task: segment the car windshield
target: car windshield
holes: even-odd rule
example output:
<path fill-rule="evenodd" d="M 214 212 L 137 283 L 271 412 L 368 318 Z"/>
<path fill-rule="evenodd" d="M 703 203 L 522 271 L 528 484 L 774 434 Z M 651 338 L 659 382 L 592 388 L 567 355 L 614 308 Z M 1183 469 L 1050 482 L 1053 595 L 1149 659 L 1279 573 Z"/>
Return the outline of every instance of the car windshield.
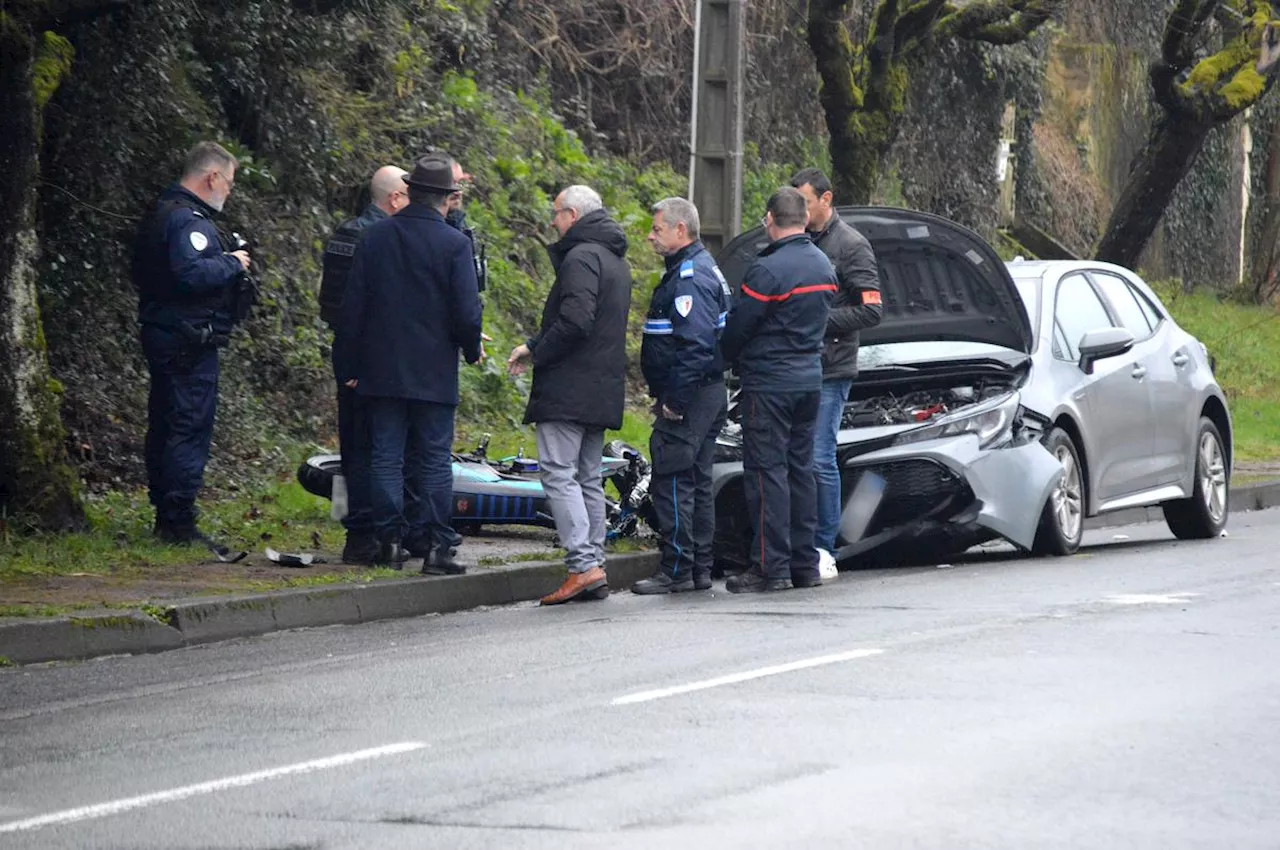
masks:
<path fill-rule="evenodd" d="M 965 341 L 923 341 L 917 342 L 890 343 L 864 346 L 859 349 L 858 356 L 859 370 L 911 365 L 916 363 L 989 358 L 1006 359 L 1011 356 L 1022 356 L 1021 352 L 993 344 Z"/>

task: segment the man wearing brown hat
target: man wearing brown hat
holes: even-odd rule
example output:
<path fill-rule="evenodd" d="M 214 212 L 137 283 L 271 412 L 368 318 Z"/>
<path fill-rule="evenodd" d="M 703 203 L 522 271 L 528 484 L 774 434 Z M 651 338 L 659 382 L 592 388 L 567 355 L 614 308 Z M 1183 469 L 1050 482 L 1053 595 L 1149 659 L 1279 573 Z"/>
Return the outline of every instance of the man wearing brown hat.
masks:
<path fill-rule="evenodd" d="M 372 512 L 380 546 L 376 562 L 397 567 L 411 556 L 424 558 L 423 574 L 457 574 L 465 571 L 454 559 L 459 538 L 450 526 L 452 482 L 451 452 L 458 393 L 458 353 L 473 365 L 481 360 L 481 312 L 471 240 L 445 221 L 451 198 L 462 189 L 455 180 L 454 160 L 441 152 L 421 158 L 404 178 L 411 203 L 397 215 L 368 226 L 355 253 L 344 296 L 338 338 L 348 341 L 335 355 L 335 364 L 346 385 L 356 390 L 366 402 L 371 442 Z M 404 485 L 408 473 L 420 498 L 417 509 L 405 515 Z M 414 447 L 412 469 L 405 470 L 406 446 Z"/>

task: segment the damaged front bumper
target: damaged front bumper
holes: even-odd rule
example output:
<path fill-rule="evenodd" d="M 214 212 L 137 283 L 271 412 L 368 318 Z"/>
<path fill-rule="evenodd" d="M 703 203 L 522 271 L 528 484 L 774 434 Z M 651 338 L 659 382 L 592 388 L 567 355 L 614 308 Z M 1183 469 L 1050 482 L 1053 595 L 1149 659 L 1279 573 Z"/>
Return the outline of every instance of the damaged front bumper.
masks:
<path fill-rule="evenodd" d="M 892 446 L 845 460 L 842 477 L 851 482 L 840 529 L 847 543 L 834 554 L 842 560 L 899 539 L 907 538 L 949 525 L 983 527 L 1025 549 L 1032 547 L 1044 504 L 1063 473 L 1061 463 L 1037 441 L 997 448 L 982 448 L 976 434 L 961 435 Z"/>

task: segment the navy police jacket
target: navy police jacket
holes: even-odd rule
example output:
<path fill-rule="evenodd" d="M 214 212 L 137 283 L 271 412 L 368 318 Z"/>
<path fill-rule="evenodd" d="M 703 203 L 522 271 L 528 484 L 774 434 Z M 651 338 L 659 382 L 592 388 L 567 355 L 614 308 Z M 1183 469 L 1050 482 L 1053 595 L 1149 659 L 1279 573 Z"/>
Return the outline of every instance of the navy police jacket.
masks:
<path fill-rule="evenodd" d="M 743 390 L 771 392 L 808 392 L 822 389 L 822 351 L 830 304 L 838 283 L 832 263 L 805 233 L 782 238 L 766 247 L 749 269 L 728 316 L 721 343 L 724 356 L 739 375 Z"/>
<path fill-rule="evenodd" d="M 365 228 L 349 272 L 335 336 L 335 369 L 339 380 L 358 379 L 357 393 L 367 396 L 389 397 L 454 405 L 458 403 L 458 351 L 471 363 L 478 361 L 481 350 L 481 310 L 470 239 L 448 224 L 438 211 L 420 204 L 411 204 L 396 215 Z"/>
<path fill-rule="evenodd" d="M 227 289 L 243 271 L 240 263 L 228 250 L 212 220 L 216 212 L 191 192 L 176 183 L 164 192 L 156 205 L 141 223 L 134 248 L 132 275 L 139 297 L 139 320 L 143 323 L 174 328 L 185 322 L 198 325 L 208 324 L 217 332 L 228 333 L 232 325 Z"/>
<path fill-rule="evenodd" d="M 336 327 L 340 308 L 342 304 L 346 281 L 361 237 L 367 227 L 386 218 L 390 215 L 375 204 L 370 203 L 360 216 L 343 222 L 335 231 L 326 245 L 323 257 L 323 273 L 319 296 L 320 317 L 332 327 Z"/>
<path fill-rule="evenodd" d="M 651 395 L 674 412 L 684 414 L 694 388 L 723 380 L 724 364 L 719 348 L 719 340 L 729 308 L 730 291 L 714 259 L 700 242 L 696 241 L 665 259 L 666 270 L 651 299 L 645 323 L 640 363 Z"/>

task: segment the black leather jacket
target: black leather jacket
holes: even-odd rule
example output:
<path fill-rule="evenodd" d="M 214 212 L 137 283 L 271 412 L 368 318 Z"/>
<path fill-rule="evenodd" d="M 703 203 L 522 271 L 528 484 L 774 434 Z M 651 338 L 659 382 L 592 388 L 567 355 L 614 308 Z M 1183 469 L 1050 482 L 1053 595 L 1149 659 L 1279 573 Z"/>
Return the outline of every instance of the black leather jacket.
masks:
<path fill-rule="evenodd" d="M 881 321 L 882 309 L 878 272 L 874 251 L 866 238 L 834 212 L 822 231 L 810 233 L 815 244 L 827 255 L 835 269 L 839 288 L 832 301 L 827 323 L 822 360 L 823 380 L 856 378 L 858 368 L 859 330 L 877 325 Z"/>

